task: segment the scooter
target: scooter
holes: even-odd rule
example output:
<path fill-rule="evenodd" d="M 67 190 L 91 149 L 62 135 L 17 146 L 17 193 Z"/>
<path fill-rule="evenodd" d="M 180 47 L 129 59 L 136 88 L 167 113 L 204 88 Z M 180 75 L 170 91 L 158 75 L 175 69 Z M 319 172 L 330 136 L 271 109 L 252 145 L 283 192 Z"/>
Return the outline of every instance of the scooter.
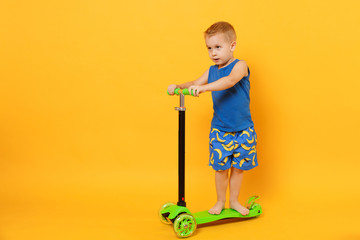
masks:
<path fill-rule="evenodd" d="M 195 213 L 191 213 L 187 207 L 186 209 L 185 194 L 185 110 L 186 112 L 185 103 L 185 95 L 193 95 L 193 93 L 189 93 L 189 89 L 183 89 L 177 88 L 174 92 L 175 94 L 180 96 L 180 106 L 175 108 L 175 110 L 179 111 L 179 119 L 178 164 L 178 200 L 177 204 L 171 203 L 166 203 L 159 209 L 159 215 L 161 222 L 168 224 L 172 224 L 176 235 L 181 238 L 189 237 L 195 232 L 197 225 L 217 221 L 222 219 L 237 218 L 252 218 L 257 217 L 262 214 L 262 209 L 259 203 L 255 203 L 255 200 L 259 198 L 258 196 L 253 196 L 248 199 L 247 203 L 247 207 L 249 210 L 249 214 L 244 216 L 235 210 L 231 209 L 223 209 L 221 213 L 217 215 L 210 214 L 208 211 L 204 211 Z"/>

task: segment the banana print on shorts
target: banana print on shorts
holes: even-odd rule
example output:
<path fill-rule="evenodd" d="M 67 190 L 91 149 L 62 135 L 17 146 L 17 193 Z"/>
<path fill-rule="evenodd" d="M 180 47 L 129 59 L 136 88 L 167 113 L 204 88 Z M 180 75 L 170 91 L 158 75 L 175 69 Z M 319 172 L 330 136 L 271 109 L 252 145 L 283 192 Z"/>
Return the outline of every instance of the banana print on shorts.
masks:
<path fill-rule="evenodd" d="M 257 136 L 255 131 L 253 127 L 249 128 L 239 132 L 225 132 L 220 130 L 216 128 L 212 128 L 210 132 L 210 139 L 209 146 L 210 152 L 209 165 L 213 167 L 215 171 L 216 170 L 225 170 L 229 168 L 234 167 L 245 170 L 249 170 L 258 165 L 257 160 L 257 152 L 256 148 L 257 140 Z"/>

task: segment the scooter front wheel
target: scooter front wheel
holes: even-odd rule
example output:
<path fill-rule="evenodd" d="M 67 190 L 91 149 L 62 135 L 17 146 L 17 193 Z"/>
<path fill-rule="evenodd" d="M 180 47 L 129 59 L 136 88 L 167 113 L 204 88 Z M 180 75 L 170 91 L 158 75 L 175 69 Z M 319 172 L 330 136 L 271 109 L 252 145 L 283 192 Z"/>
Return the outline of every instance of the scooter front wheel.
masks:
<path fill-rule="evenodd" d="M 177 236 L 181 238 L 184 238 L 189 237 L 193 234 L 197 227 L 197 225 L 195 219 L 192 215 L 184 213 L 176 217 L 176 218 L 174 222 L 174 230 Z"/>
<path fill-rule="evenodd" d="M 167 208 L 176 204 L 169 202 L 164 204 L 163 204 L 161 208 L 159 210 L 159 217 L 161 222 L 165 224 L 170 224 L 168 225 L 172 224 L 171 220 L 167 218 L 164 217 L 161 212 Z"/>

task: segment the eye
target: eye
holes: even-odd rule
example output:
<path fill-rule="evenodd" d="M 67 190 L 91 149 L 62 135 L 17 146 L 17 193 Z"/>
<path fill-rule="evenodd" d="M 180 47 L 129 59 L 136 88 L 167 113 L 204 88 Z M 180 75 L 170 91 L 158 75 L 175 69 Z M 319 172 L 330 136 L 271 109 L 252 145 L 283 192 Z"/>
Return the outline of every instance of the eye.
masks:
<path fill-rule="evenodd" d="M 221 46 L 216 46 L 217 49 L 221 48 Z"/>
<path fill-rule="evenodd" d="M 208 47 L 208 50 L 211 50 L 211 47 Z"/>

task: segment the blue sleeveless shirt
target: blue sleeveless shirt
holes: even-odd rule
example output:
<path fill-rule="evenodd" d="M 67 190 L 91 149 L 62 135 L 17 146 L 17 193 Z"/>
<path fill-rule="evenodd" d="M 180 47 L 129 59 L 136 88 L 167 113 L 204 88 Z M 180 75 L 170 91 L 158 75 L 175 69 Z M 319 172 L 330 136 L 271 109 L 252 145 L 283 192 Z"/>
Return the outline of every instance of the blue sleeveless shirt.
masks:
<path fill-rule="evenodd" d="M 249 76 L 250 78 L 250 71 L 248 67 L 248 76 L 244 77 L 231 88 L 219 91 L 212 91 L 213 107 L 214 111 L 213 118 L 211 124 L 211 128 L 216 128 L 222 131 L 229 132 L 236 132 L 241 131 L 245 129 L 254 125 L 251 117 L 250 110 L 250 99 L 249 95 L 250 87 Z M 226 67 L 218 69 L 218 66 L 216 65 L 211 66 L 209 70 L 208 83 L 211 83 L 221 78 L 229 75 L 235 65 L 238 61 L 240 60 L 236 59 Z"/>

